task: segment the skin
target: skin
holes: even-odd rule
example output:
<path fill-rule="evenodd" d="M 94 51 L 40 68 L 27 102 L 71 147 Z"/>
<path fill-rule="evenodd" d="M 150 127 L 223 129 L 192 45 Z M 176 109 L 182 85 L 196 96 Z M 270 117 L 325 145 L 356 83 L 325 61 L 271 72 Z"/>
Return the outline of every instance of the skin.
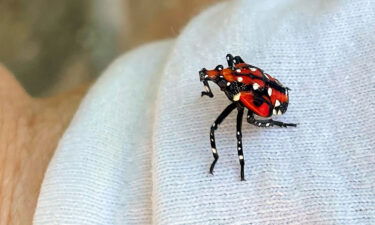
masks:
<path fill-rule="evenodd" d="M 59 140 L 75 112 L 81 99 L 85 93 L 88 85 L 84 85 L 73 90 L 54 97 L 39 99 L 41 98 L 33 98 L 29 96 L 14 77 L 4 66 L 0 65 L 0 179 L 0 224 L 31 224 L 40 188 L 44 175 L 45 171 L 52 156 Z"/>

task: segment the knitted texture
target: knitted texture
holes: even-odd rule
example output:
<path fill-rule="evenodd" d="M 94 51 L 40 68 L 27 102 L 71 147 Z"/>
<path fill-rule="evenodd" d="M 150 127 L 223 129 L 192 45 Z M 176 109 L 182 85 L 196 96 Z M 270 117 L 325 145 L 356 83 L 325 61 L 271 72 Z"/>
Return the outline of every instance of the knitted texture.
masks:
<path fill-rule="evenodd" d="M 151 137 L 154 102 L 160 76 L 162 66 L 165 60 L 167 49 L 171 42 L 162 42 L 136 50 L 118 59 L 108 68 L 90 91 L 83 101 L 70 126 L 64 135 L 48 168 L 42 188 L 37 209 L 34 220 L 35 224 L 149 224 L 151 217 L 151 164 L 152 146 Z"/>
<path fill-rule="evenodd" d="M 152 44 L 126 54 L 111 65 L 86 96 L 59 145 L 46 173 L 34 220 L 36 224 L 375 224 L 375 121 L 374 117 L 375 93 L 375 3 L 371 1 L 316 1 L 271 0 L 260 1 L 238 0 L 216 5 L 193 19 L 176 40 Z M 235 113 L 231 114 L 216 131 L 217 149 L 220 156 L 213 176 L 207 172 L 213 159 L 209 139 L 209 129 L 212 123 L 229 102 L 219 88 L 211 85 L 215 98 L 200 97 L 203 86 L 199 81 L 198 71 L 203 67 L 211 69 L 218 64 L 225 64 L 226 53 L 240 56 L 247 62 L 261 68 L 291 88 L 289 110 L 276 120 L 299 123 L 298 128 L 257 128 L 244 122 L 242 138 L 245 158 L 246 181 L 240 182 L 235 130 Z"/>

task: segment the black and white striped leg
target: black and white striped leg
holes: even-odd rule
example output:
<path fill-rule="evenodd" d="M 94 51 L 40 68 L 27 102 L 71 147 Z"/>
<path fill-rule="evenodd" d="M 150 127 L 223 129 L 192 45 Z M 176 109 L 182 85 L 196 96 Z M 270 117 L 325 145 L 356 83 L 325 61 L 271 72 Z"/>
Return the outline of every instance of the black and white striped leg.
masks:
<path fill-rule="evenodd" d="M 203 80 L 203 84 L 204 84 L 205 91 L 202 91 L 201 93 L 201 97 L 203 97 L 205 95 L 209 96 L 211 98 L 214 96 L 209 85 L 207 80 Z"/>
<path fill-rule="evenodd" d="M 233 104 L 228 105 L 224 110 L 218 117 L 212 125 L 210 131 L 210 139 L 212 151 L 214 159 L 210 167 L 210 173 L 213 174 L 213 171 L 216 163 L 219 157 L 216 147 L 215 136 L 215 129 L 216 131 L 218 127 L 223 121 L 236 107 L 236 103 L 231 103 Z"/>
<path fill-rule="evenodd" d="M 253 125 L 260 127 L 268 127 L 273 126 L 286 127 L 290 126 L 295 127 L 298 125 L 296 124 L 290 123 L 286 123 L 278 121 L 275 121 L 271 119 L 262 120 L 258 120 L 254 118 L 254 114 L 249 109 L 247 117 L 247 122 Z"/>
<path fill-rule="evenodd" d="M 237 124 L 236 128 L 237 132 L 236 131 L 237 143 L 237 147 L 239 160 L 241 168 L 241 180 L 243 181 L 245 180 L 244 175 L 244 165 L 245 165 L 243 152 L 242 143 L 242 122 L 244 110 L 241 106 L 241 108 L 238 108 L 237 120 Z"/>

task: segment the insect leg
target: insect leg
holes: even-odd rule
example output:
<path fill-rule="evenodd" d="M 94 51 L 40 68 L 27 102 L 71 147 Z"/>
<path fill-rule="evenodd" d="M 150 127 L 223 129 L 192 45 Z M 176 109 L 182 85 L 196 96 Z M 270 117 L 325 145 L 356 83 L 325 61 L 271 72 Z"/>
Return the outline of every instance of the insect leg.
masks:
<path fill-rule="evenodd" d="M 242 122 L 244 110 L 241 106 L 241 108 L 238 108 L 237 121 L 237 127 L 236 125 L 237 130 L 236 134 L 237 140 L 237 147 L 239 160 L 241 167 L 241 179 L 242 181 L 245 180 L 244 175 L 244 163 L 245 165 L 244 158 L 242 144 Z"/>
<path fill-rule="evenodd" d="M 235 103 L 231 103 L 233 104 L 228 105 L 224 110 L 218 117 L 212 125 L 210 131 L 210 139 L 212 151 L 214 159 L 210 167 L 210 173 L 213 174 L 213 171 L 216 163 L 219 157 L 216 147 L 215 136 L 214 134 L 218 127 L 229 114 L 235 109 L 237 104 Z"/>
<path fill-rule="evenodd" d="M 234 68 L 234 60 L 235 60 L 233 56 L 231 54 L 227 54 L 226 59 L 227 59 L 228 67 Z"/>
<path fill-rule="evenodd" d="M 235 56 L 234 59 L 235 59 L 237 63 L 244 63 L 243 59 L 239 56 Z"/>
<path fill-rule="evenodd" d="M 213 96 L 213 94 L 207 80 L 203 80 L 203 83 L 206 90 L 202 92 L 201 93 L 201 97 L 203 97 L 205 95 L 209 96 L 211 99 Z"/>
<path fill-rule="evenodd" d="M 269 127 L 273 126 L 286 127 L 290 126 L 295 127 L 297 126 L 297 124 L 291 123 L 286 123 L 278 121 L 272 120 L 273 119 L 259 120 L 255 119 L 252 111 L 249 110 L 248 113 L 247 118 L 247 122 L 253 125 L 260 127 Z"/>

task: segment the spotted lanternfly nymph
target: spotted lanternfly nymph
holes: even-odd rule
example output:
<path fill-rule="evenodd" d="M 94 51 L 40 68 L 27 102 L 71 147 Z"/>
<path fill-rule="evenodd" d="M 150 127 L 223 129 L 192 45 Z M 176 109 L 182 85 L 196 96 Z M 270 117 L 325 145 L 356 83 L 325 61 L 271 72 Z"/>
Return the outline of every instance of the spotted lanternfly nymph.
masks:
<path fill-rule="evenodd" d="M 206 95 L 212 98 L 213 94 L 208 83 L 210 81 L 216 83 L 232 103 L 225 108 L 212 125 L 210 131 L 210 141 L 214 160 L 211 165 L 210 172 L 212 175 L 216 163 L 219 157 L 217 152 L 214 134 L 218 127 L 229 114 L 236 108 L 238 109 L 237 120 L 237 147 L 240 165 L 241 165 L 241 180 L 245 180 L 244 171 L 244 160 L 242 144 L 242 135 L 241 131 L 244 108 L 248 109 L 247 122 L 258 127 L 269 127 L 273 126 L 286 127 L 291 126 L 296 127 L 296 124 L 277 121 L 271 119 L 257 120 L 254 115 L 262 117 L 270 117 L 273 115 L 280 115 L 286 112 L 289 100 L 288 94 L 289 88 L 284 86 L 276 79 L 265 73 L 259 68 L 248 64 L 243 61 L 241 57 L 228 54 L 226 57 L 228 65 L 227 69 L 220 65 L 216 66 L 214 70 L 208 70 L 204 68 L 199 72 L 200 80 L 203 83 L 206 90 L 202 92 L 202 96 Z"/>

